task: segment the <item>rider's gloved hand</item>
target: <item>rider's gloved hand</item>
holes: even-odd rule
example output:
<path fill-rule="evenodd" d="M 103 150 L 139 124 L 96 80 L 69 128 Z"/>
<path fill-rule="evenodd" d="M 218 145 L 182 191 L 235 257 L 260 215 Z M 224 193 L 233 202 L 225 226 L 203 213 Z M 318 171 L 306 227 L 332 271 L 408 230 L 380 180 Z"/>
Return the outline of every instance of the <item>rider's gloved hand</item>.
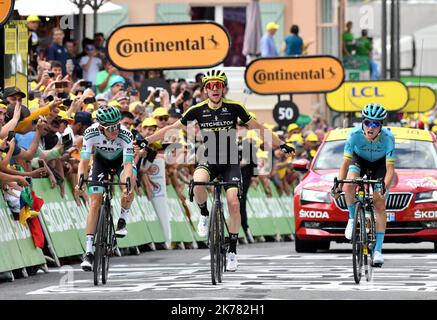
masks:
<path fill-rule="evenodd" d="M 338 199 L 340 196 L 342 192 L 342 190 L 341 186 L 337 186 L 336 188 L 335 186 L 331 189 L 330 193 L 333 198 Z"/>
<path fill-rule="evenodd" d="M 280 145 L 280 147 L 283 153 L 290 154 L 295 153 L 295 149 L 288 144 L 287 143 L 283 143 L 285 144 Z"/>

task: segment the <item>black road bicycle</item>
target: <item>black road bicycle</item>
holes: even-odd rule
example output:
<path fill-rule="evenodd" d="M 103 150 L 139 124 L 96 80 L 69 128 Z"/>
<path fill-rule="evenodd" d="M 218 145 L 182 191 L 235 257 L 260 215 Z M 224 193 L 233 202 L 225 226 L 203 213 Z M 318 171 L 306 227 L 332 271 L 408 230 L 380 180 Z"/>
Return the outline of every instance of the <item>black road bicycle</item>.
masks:
<path fill-rule="evenodd" d="M 93 182 L 93 186 L 100 186 L 104 188 L 102 205 L 99 211 L 98 221 L 94 237 L 94 245 L 95 249 L 93 266 L 94 280 L 94 285 L 98 286 L 100 275 L 101 275 L 102 284 L 106 284 L 108 276 L 109 266 L 109 259 L 114 253 L 116 246 L 116 240 L 115 231 L 112 214 L 111 200 L 113 196 L 113 186 L 126 186 L 128 193 L 131 189 L 131 183 L 130 178 L 126 178 L 126 183 L 117 182 L 113 182 L 114 173 L 111 173 L 109 179 L 110 180 L 98 181 L 89 180 L 85 181 L 83 176 L 80 177 L 79 184 L 80 189 L 82 189 L 83 184 Z"/>
<path fill-rule="evenodd" d="M 238 197 L 240 198 L 240 182 L 223 182 L 221 176 L 211 182 L 198 182 L 190 181 L 189 192 L 190 201 L 193 202 L 193 190 L 194 186 L 214 186 L 214 199 L 212 209 L 210 212 L 210 219 L 208 236 L 208 240 L 210 252 L 211 278 L 213 286 L 222 282 L 222 278 L 223 274 L 226 270 L 226 255 L 228 248 L 228 244 L 225 238 L 225 227 L 228 234 L 229 234 L 229 229 L 224 217 L 223 206 L 220 195 L 222 187 L 231 186 L 236 186 L 238 189 Z"/>
<path fill-rule="evenodd" d="M 366 279 L 367 281 L 371 281 L 373 273 L 373 267 L 381 267 L 381 265 L 373 264 L 372 258 L 373 256 L 373 252 L 376 242 L 376 223 L 374 211 L 373 199 L 370 194 L 369 188 L 370 184 L 374 190 L 376 184 L 382 186 L 382 190 L 385 190 L 384 180 L 380 178 L 376 180 L 371 180 L 360 178 L 341 180 L 334 178 L 334 186 L 333 190 L 337 190 L 339 184 L 354 184 L 359 187 L 356 196 L 354 223 L 354 227 L 352 235 L 352 245 L 353 267 L 354 280 L 357 284 L 361 281 L 363 265 Z"/>

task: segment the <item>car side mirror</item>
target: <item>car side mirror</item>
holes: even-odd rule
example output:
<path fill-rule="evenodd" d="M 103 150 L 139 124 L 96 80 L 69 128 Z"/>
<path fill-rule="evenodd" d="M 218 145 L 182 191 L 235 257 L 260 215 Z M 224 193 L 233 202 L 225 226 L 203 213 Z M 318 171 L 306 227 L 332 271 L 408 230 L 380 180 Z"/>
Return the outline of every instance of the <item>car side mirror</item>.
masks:
<path fill-rule="evenodd" d="M 292 163 L 294 170 L 302 172 L 307 172 L 309 168 L 310 162 L 309 160 L 305 159 L 297 159 L 299 160 L 294 160 Z"/>

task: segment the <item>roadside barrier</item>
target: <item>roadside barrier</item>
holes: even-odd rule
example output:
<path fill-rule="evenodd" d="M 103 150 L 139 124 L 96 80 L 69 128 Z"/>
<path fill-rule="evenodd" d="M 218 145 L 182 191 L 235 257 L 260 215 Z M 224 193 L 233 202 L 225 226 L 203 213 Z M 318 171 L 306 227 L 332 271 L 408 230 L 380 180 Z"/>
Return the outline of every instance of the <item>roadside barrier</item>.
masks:
<path fill-rule="evenodd" d="M 13 219 L 12 214 L 2 196 L 0 194 L 0 273 L 33 266 L 42 266 L 46 268 L 46 260 L 53 261 L 57 266 L 61 266 L 61 259 L 69 257 L 79 257 L 85 252 L 85 227 L 89 207 L 85 205 L 78 206 L 74 200 L 72 187 L 66 182 L 64 199 L 60 197 L 59 189 L 51 189 L 49 179 L 33 179 L 33 189 L 36 195 L 44 199 L 44 203 L 38 217 L 43 229 L 48 252 L 43 253 L 41 249 L 35 247 L 29 228 L 22 226 L 20 222 Z M 293 208 L 293 197 L 284 195 L 279 196 L 275 186 L 271 183 L 272 197 L 267 197 L 261 184 L 256 187 L 250 187 L 248 194 L 247 212 L 248 216 L 248 223 L 254 237 L 288 235 L 294 233 Z M 149 244 L 166 243 L 167 239 L 160 220 L 152 203 L 145 195 L 135 195 L 127 222 L 128 236 L 117 240 L 118 248 L 129 248 Z M 188 188 L 183 189 L 185 201 L 179 198 L 173 186 L 166 186 L 166 203 L 171 230 L 171 241 L 175 243 L 193 243 L 193 248 L 197 248 L 197 242 L 205 242 L 208 238 L 199 236 L 196 230 L 200 215 L 200 211 L 196 204 L 189 201 Z M 121 197 L 121 190 L 116 186 L 112 205 L 115 225 L 120 215 Z M 222 197 L 226 218 L 229 218 L 226 197 Z M 244 232 L 240 230 L 239 237 L 244 238 Z M 212 204 L 212 195 L 209 195 L 209 204 Z"/>

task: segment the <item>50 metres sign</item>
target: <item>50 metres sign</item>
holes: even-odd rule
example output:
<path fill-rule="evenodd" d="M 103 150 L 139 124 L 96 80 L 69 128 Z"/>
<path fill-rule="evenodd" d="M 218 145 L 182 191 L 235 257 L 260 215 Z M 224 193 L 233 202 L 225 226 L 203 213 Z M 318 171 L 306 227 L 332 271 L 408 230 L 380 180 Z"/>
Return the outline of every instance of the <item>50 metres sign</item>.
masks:
<path fill-rule="evenodd" d="M 245 77 L 246 85 L 254 92 L 262 95 L 295 93 L 301 94 L 310 93 L 321 93 L 333 91 L 340 87 L 344 79 L 344 70 L 342 64 L 337 58 L 330 56 L 301 56 L 295 57 L 260 58 L 253 61 L 247 66 L 245 73 Z"/>
<path fill-rule="evenodd" d="M 14 0 L 0 0 L 0 27 L 6 23 L 9 19 L 13 12 L 14 6 Z"/>
<path fill-rule="evenodd" d="M 213 67 L 223 62 L 228 54 L 230 46 L 230 38 L 225 28 L 216 23 L 208 21 L 197 21 L 199 22 L 155 24 L 125 25 L 115 30 L 109 37 L 107 47 L 107 54 L 110 60 L 116 67 L 126 70 L 161 69 L 180 69 Z"/>

